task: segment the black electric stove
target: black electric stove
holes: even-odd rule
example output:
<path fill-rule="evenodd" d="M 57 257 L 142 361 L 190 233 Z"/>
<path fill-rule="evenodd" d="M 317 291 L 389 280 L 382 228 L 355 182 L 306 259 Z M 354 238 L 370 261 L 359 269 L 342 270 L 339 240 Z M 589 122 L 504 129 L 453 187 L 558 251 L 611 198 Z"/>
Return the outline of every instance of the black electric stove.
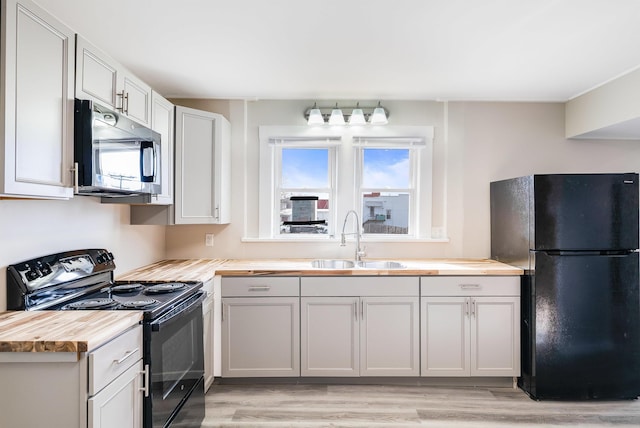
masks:
<path fill-rule="evenodd" d="M 203 379 L 204 371 L 202 303 L 205 297 L 201 282 L 171 282 L 163 283 L 141 282 L 130 283 L 113 281 L 115 266 L 113 253 L 103 249 L 84 249 L 47 255 L 7 266 L 7 310 L 140 310 L 143 314 L 143 361 L 150 380 L 149 393 L 144 397 L 143 420 L 145 428 L 199 426 L 204 416 L 204 392 Z"/>

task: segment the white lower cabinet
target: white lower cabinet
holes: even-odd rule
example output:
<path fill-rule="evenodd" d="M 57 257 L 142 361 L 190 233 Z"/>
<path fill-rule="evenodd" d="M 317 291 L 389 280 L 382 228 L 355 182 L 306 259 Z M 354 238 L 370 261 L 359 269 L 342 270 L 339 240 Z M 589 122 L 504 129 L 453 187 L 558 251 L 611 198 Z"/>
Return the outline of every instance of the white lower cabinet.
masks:
<path fill-rule="evenodd" d="M 301 304 L 301 357 L 302 361 L 301 376 L 359 376 L 359 334 L 357 314 L 359 310 L 359 297 L 301 297 Z"/>
<path fill-rule="evenodd" d="M 104 344 L 89 352 L 10 352 L 0 353 L 0 427 L 52 427 L 77 428 L 141 428 L 143 424 L 143 400 L 147 385 L 148 371 L 143 366 L 142 327 L 138 325 L 116 336 Z"/>
<path fill-rule="evenodd" d="M 421 363 L 423 376 L 472 376 L 515 377 L 520 375 L 520 310 L 519 277 L 430 277 L 422 279 L 421 320 Z"/>
<path fill-rule="evenodd" d="M 388 278 L 374 277 L 302 277 L 301 285 L 301 376 L 419 376 L 419 305 L 417 277 L 400 277 Z"/>
<path fill-rule="evenodd" d="M 299 281 L 298 277 L 276 278 L 263 278 L 259 277 L 243 278 L 231 278 L 223 277 L 222 285 L 222 377 L 291 377 L 300 376 L 300 320 Z"/>
<path fill-rule="evenodd" d="M 140 392 L 142 385 L 140 373 L 143 371 L 142 359 L 136 363 L 97 394 L 92 397 L 88 400 L 88 427 L 93 428 L 127 428 L 142 427 L 142 395 Z"/>

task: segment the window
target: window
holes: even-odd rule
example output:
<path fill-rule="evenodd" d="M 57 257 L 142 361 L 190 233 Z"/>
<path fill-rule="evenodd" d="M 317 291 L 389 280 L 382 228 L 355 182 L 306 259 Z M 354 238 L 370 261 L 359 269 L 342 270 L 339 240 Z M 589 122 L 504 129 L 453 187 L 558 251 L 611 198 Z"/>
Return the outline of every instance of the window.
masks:
<path fill-rule="evenodd" d="M 373 147 L 358 147 L 357 164 L 356 169 L 358 177 L 359 188 L 358 192 L 362 215 L 362 229 L 364 234 L 391 235 L 415 235 L 411 221 L 415 216 L 415 185 L 417 148 L 395 147 L 387 141 L 387 147 L 381 147 L 377 144 Z"/>
<path fill-rule="evenodd" d="M 328 147 L 315 147 L 279 147 L 276 151 L 276 161 L 280 164 L 275 193 L 280 210 L 279 215 L 279 234 L 283 235 L 292 234 L 328 234 L 332 216 L 330 211 L 333 206 L 333 182 L 331 172 L 333 168 L 335 153 L 335 149 Z"/>
<path fill-rule="evenodd" d="M 316 128 L 293 126 L 260 126 L 259 211 L 255 214 L 258 239 L 315 240 L 337 239 L 346 214 L 350 210 L 355 210 L 361 219 L 364 239 L 399 240 L 429 238 L 431 230 L 431 180 L 433 127 L 387 127 L 383 129 L 363 127 L 328 127 Z M 363 136 L 362 132 L 375 132 L 375 136 Z"/>

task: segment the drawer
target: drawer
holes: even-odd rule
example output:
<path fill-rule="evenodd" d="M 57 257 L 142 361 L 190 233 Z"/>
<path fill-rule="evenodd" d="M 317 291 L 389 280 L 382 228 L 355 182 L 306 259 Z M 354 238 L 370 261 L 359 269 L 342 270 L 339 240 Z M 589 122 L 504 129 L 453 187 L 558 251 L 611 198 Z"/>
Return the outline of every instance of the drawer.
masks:
<path fill-rule="evenodd" d="M 222 297 L 250 297 L 265 296 L 288 296 L 295 297 L 299 296 L 299 277 L 222 277 L 222 289 L 221 291 Z"/>
<path fill-rule="evenodd" d="M 421 286 L 421 296 L 520 296 L 520 276 L 424 276 L 420 278 Z"/>
<path fill-rule="evenodd" d="M 142 358 L 142 326 L 137 326 L 129 330 L 92 352 L 88 354 L 89 374 L 88 372 L 89 388 L 89 396 L 93 396 Z"/>
<path fill-rule="evenodd" d="M 419 277 L 391 276 L 323 276 L 321 277 L 301 277 L 301 296 L 308 296 L 411 296 L 418 297 L 419 289 Z"/>

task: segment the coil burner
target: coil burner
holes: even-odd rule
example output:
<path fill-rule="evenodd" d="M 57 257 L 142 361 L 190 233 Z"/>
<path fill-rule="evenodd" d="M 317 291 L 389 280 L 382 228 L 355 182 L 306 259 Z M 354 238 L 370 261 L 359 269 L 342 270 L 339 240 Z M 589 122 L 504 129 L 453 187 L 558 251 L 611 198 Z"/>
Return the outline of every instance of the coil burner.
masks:
<path fill-rule="evenodd" d="M 116 307 L 118 304 L 115 300 L 108 298 L 98 298 L 94 299 L 90 299 L 82 300 L 76 302 L 70 303 L 62 307 L 63 310 L 79 310 L 102 309 L 108 309 Z"/>

